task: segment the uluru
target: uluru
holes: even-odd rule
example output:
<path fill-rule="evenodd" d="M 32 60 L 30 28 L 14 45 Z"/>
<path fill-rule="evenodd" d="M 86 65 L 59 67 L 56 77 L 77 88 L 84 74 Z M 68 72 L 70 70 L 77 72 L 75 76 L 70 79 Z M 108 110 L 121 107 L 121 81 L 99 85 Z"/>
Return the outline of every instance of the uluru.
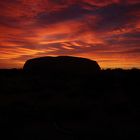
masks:
<path fill-rule="evenodd" d="M 23 67 L 23 69 L 26 73 L 27 72 L 35 74 L 40 74 L 51 73 L 49 74 L 58 73 L 60 74 L 65 73 L 77 73 L 81 74 L 92 73 L 96 73 L 100 71 L 101 69 L 97 62 L 86 58 L 77 57 L 69 56 L 59 56 L 55 57 L 49 56 L 45 56 L 47 57 L 42 57 L 30 59 L 26 61 Z"/>

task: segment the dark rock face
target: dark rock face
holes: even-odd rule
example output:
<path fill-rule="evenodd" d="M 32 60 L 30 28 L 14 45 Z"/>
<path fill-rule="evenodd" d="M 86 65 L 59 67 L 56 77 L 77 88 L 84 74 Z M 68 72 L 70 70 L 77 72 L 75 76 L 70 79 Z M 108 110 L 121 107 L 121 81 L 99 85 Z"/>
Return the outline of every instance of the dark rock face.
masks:
<path fill-rule="evenodd" d="M 63 74 L 67 73 L 76 74 L 80 74 L 95 73 L 100 71 L 100 66 L 96 63 L 98 62 L 94 61 L 84 58 L 68 56 L 60 56 L 56 57 L 46 56 L 48 57 L 43 57 L 31 59 L 26 62 L 23 68 L 24 71 L 36 74 L 50 74 L 54 73 Z"/>

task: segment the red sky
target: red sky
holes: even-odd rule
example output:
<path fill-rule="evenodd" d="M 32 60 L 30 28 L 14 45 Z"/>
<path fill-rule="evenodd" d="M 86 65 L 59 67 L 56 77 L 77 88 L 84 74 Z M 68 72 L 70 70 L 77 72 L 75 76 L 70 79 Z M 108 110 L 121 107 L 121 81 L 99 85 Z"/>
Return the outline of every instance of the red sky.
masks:
<path fill-rule="evenodd" d="M 130 68 L 135 67 L 140 68 L 140 0 L 1 0 L 0 3 L 0 68 L 18 68 L 22 66 L 26 60 L 31 58 L 50 55 L 56 56 L 59 55 L 66 55 L 79 56 L 92 59 L 97 61 L 102 68 Z"/>

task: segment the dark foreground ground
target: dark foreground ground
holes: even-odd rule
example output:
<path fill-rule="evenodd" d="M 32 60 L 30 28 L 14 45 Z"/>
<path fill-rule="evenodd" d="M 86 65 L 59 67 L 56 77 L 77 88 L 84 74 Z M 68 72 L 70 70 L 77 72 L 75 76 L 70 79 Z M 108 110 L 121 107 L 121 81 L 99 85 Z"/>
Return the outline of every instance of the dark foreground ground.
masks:
<path fill-rule="evenodd" d="M 111 138 L 112 140 L 117 139 L 127 139 L 129 138 L 134 139 L 134 137 L 140 137 L 140 70 L 135 69 L 131 70 L 123 70 L 119 69 L 115 70 L 103 70 L 97 74 L 88 74 L 80 75 L 81 74 L 70 75 L 72 74 L 64 75 L 47 74 L 46 76 L 33 75 L 29 75 L 20 70 L 12 69 L 14 70 L 0 70 L 0 135 L 0 139 L 4 139 L 33 140 L 80 140 L 82 139 L 87 140 Z"/>

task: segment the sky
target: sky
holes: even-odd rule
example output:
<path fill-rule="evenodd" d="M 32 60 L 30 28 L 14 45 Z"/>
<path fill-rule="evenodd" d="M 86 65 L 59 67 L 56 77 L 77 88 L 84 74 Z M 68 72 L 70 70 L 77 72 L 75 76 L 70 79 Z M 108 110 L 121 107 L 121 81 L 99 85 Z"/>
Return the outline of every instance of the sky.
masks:
<path fill-rule="evenodd" d="M 91 59 L 97 61 L 102 68 L 140 68 L 140 0 L 1 0 L 0 3 L 0 68 L 21 68 L 26 60 L 37 57 L 46 56 L 51 56 L 66 55 L 82 57 Z"/>

